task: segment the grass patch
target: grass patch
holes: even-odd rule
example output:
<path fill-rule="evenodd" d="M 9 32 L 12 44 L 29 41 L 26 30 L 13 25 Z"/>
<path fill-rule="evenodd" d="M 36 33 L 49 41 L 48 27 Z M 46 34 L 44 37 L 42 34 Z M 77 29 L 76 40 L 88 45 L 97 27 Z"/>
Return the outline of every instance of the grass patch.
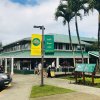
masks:
<path fill-rule="evenodd" d="M 100 84 L 100 78 L 94 78 L 94 84 Z M 85 81 L 89 83 L 92 82 L 92 78 L 90 77 L 85 77 Z M 84 78 L 79 78 L 77 79 L 82 81 L 83 79 Z"/>
<path fill-rule="evenodd" d="M 100 88 L 100 78 L 94 78 L 94 85 L 92 85 L 92 77 L 85 77 L 85 85 L 92 86 L 99 88 Z M 65 75 L 67 76 L 62 76 L 58 78 L 64 79 L 71 80 L 75 81 L 75 77 L 72 75 Z M 78 82 L 78 84 L 83 84 L 83 78 L 81 77 L 82 78 L 77 78 Z"/>
<path fill-rule="evenodd" d="M 100 78 L 94 78 L 94 87 L 96 87 L 100 88 Z M 91 87 L 92 82 L 92 78 L 90 77 L 85 77 L 85 83 L 86 85 L 90 85 Z M 77 80 L 82 82 L 84 80 L 81 78 L 77 78 L 79 79 Z"/>
<path fill-rule="evenodd" d="M 63 79 L 74 80 L 75 80 L 74 76 L 70 75 L 65 75 L 67 76 L 60 76 L 59 78 Z"/>
<path fill-rule="evenodd" d="M 72 75 L 65 75 L 67 76 L 62 76 L 58 78 L 64 79 L 73 80 L 75 80 L 75 77 Z M 85 77 L 85 81 L 88 82 L 92 82 L 92 77 Z M 94 83 L 97 84 L 99 83 L 100 85 L 100 78 L 94 78 Z M 83 80 L 82 76 L 81 78 L 77 78 L 78 82 L 80 79 L 80 81 L 84 81 Z"/>
<path fill-rule="evenodd" d="M 75 92 L 69 89 L 62 88 L 54 86 L 49 85 L 45 85 L 43 86 L 33 86 L 31 92 L 30 98 L 33 98 L 47 96 L 57 94 L 61 94 L 66 93 Z"/>
<path fill-rule="evenodd" d="M 95 86 L 95 87 L 100 88 L 100 83 L 96 85 Z"/>

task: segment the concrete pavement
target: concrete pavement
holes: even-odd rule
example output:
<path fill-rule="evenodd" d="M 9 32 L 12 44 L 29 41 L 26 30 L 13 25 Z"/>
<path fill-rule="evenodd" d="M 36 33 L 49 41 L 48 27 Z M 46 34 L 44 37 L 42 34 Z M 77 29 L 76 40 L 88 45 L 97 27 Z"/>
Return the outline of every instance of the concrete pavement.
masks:
<path fill-rule="evenodd" d="M 83 85 L 73 84 L 73 81 L 70 85 L 70 81 L 68 80 L 56 78 L 52 78 L 52 82 L 51 79 L 49 79 L 51 78 L 45 80 L 46 85 L 47 84 L 49 84 L 61 87 L 70 89 L 74 90 L 78 92 L 86 93 L 95 95 L 100 96 L 100 88 L 97 88 Z"/>
<path fill-rule="evenodd" d="M 28 99 L 31 91 L 31 88 L 33 84 L 33 76 L 31 75 L 14 75 L 13 78 L 12 86 L 11 86 L 4 90 L 0 93 L 0 100 L 30 100 Z M 35 82 L 34 83 L 35 85 Z"/>
<path fill-rule="evenodd" d="M 41 98 L 37 98 L 31 99 L 30 100 L 52 100 L 50 99 L 54 100 L 56 99 L 59 100 L 99 100 L 100 96 L 100 89 L 98 88 L 90 87 L 81 85 L 71 84 L 69 83 L 71 82 L 63 79 L 53 78 L 44 78 L 44 80 L 45 84 L 49 84 L 57 86 L 66 88 L 71 89 L 76 91 L 76 92 L 64 94 L 59 94 L 50 96 L 46 96 Z M 31 89 L 33 85 L 40 85 L 40 76 L 36 75 L 14 75 L 13 78 L 12 86 L 10 87 L 9 87 L 1 92 L 0 93 L 0 100 L 29 100 L 30 93 L 31 93 Z"/>
<path fill-rule="evenodd" d="M 88 94 L 84 93 L 77 92 L 73 92 L 73 93 L 59 94 L 48 96 L 37 98 L 29 99 L 32 100 L 100 100 L 100 97 L 98 96 Z"/>

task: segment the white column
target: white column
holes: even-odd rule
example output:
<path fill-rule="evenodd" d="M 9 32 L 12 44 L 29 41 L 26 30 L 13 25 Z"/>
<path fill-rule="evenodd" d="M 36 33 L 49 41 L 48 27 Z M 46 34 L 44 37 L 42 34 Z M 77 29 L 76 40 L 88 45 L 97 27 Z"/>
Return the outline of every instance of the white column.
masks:
<path fill-rule="evenodd" d="M 14 63 L 14 58 L 11 58 L 11 75 L 13 75 L 14 74 L 13 69 L 14 65 L 13 67 Z"/>
<path fill-rule="evenodd" d="M 75 58 L 73 58 L 74 63 L 74 67 L 76 67 L 76 65 Z"/>
<path fill-rule="evenodd" d="M 31 69 L 31 60 L 30 62 L 30 71 Z"/>
<path fill-rule="evenodd" d="M 2 58 L 0 58 L 0 65 L 2 65 Z"/>
<path fill-rule="evenodd" d="M 7 58 L 5 58 L 5 73 L 7 73 Z"/>
<path fill-rule="evenodd" d="M 59 68 L 59 58 L 57 56 L 56 61 L 56 68 Z"/>
<path fill-rule="evenodd" d="M 17 69 L 20 70 L 20 61 L 17 61 Z"/>

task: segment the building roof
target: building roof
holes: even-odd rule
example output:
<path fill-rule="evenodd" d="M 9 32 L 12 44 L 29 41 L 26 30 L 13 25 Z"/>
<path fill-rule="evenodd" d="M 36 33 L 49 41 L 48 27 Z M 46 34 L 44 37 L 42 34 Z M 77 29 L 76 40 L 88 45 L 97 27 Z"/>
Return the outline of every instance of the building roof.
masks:
<path fill-rule="evenodd" d="M 90 51 L 87 53 L 93 56 L 98 57 L 99 57 L 99 52 L 97 51 Z"/>
<path fill-rule="evenodd" d="M 81 40 L 87 42 L 91 43 L 95 42 L 99 41 L 98 40 L 92 37 L 92 38 L 85 37 L 81 37 Z"/>
<path fill-rule="evenodd" d="M 69 36 L 67 35 L 61 34 L 57 34 L 51 33 L 53 34 L 51 34 L 50 33 L 45 35 L 49 35 L 54 35 L 54 42 L 63 43 L 70 43 L 69 38 Z M 81 39 L 81 44 L 88 45 L 90 45 L 91 42 L 96 42 L 97 40 L 98 39 L 90 38 L 83 37 L 79 38 Z M 29 36 L 28 38 L 24 38 L 24 39 L 13 42 L 8 44 L 2 47 L 5 47 L 16 44 L 17 43 L 22 43 L 27 41 L 31 41 L 31 39 Z M 72 43 L 75 44 L 79 44 L 78 41 L 77 36 L 72 36 Z"/>
<path fill-rule="evenodd" d="M 54 40 L 55 42 L 64 43 L 70 43 L 69 38 L 69 36 L 67 35 L 57 34 L 53 34 L 54 36 Z M 72 38 L 72 43 L 75 44 L 79 44 L 78 41 L 78 40 L 77 36 L 71 36 Z M 87 45 L 91 45 L 90 44 L 82 40 L 85 40 L 83 39 L 87 40 L 85 39 L 87 38 L 80 38 L 81 41 L 82 39 L 81 44 Z M 91 41 L 93 39 L 89 39 Z M 88 40 L 88 37 L 87 39 Z"/>
<path fill-rule="evenodd" d="M 0 57 L 3 58 L 13 58 L 11 57 L 16 58 L 41 58 L 41 56 L 34 56 L 30 55 L 30 50 L 24 50 L 20 51 L 12 52 L 4 53 L 0 54 Z M 66 51 L 68 52 L 64 51 L 61 51 L 55 50 L 54 55 L 46 55 L 43 57 L 48 58 L 57 58 L 55 57 L 64 58 L 73 58 L 73 57 L 77 58 L 81 58 L 81 52 L 79 51 L 75 51 L 74 53 L 74 57 L 72 51 Z M 88 57 L 88 53 L 86 52 L 84 52 L 84 57 L 87 58 Z"/>

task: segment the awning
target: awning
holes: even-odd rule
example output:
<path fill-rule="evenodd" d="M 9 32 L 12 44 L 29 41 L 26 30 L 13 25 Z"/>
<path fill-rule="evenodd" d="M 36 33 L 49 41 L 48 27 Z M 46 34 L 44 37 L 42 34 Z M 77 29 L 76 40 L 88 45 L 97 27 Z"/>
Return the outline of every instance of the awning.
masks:
<path fill-rule="evenodd" d="M 99 52 L 97 51 L 89 51 L 88 54 L 96 57 L 99 57 Z"/>
<path fill-rule="evenodd" d="M 21 51 L 12 52 L 4 53 L 0 54 L 0 58 L 13 58 L 11 57 L 16 58 L 41 58 L 41 56 L 31 56 L 30 54 L 30 50 L 23 50 Z M 45 58 L 58 58 L 56 57 L 63 58 L 75 58 L 73 57 L 77 58 L 81 58 L 81 51 L 75 51 L 74 53 L 74 57 L 72 51 L 63 51 L 55 50 L 54 55 L 44 55 Z M 86 52 L 82 53 L 84 54 L 84 58 L 88 58 L 88 53 Z"/>

